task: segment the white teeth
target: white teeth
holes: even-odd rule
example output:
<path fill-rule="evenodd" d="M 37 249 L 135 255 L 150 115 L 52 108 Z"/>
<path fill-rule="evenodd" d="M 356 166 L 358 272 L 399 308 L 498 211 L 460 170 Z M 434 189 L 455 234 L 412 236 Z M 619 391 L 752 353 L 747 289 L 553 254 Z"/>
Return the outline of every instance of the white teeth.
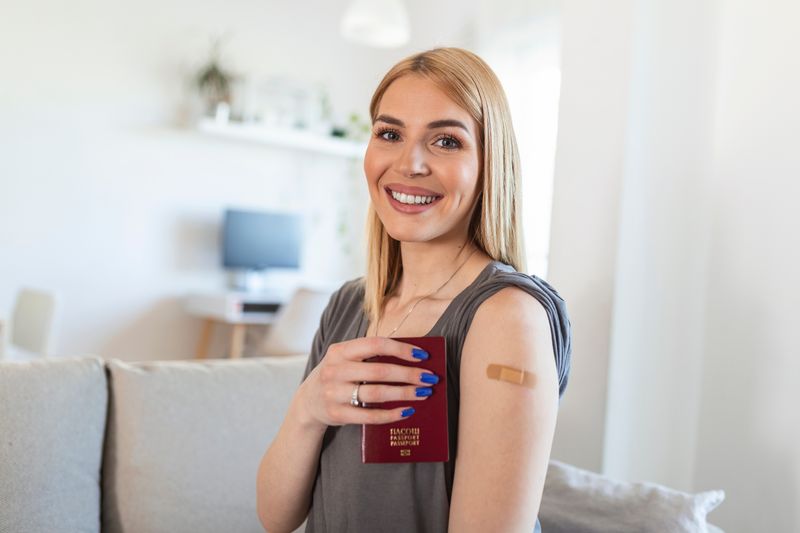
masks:
<path fill-rule="evenodd" d="M 398 193 L 394 191 L 390 191 L 393 198 L 398 201 L 402 203 L 411 205 L 420 204 L 427 204 L 432 202 L 436 197 L 434 196 L 423 196 L 407 195 L 404 193 Z"/>

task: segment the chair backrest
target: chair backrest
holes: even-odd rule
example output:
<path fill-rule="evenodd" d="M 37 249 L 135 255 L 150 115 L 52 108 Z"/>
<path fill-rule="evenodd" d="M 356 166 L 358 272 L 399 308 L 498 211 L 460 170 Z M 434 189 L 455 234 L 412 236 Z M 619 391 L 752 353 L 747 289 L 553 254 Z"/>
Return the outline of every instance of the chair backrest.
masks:
<path fill-rule="evenodd" d="M 55 293 L 25 288 L 18 293 L 11 320 L 9 341 L 12 345 L 23 349 L 29 352 L 46 356 L 50 354 L 53 338 L 53 333 L 58 307 L 57 297 Z"/>
<path fill-rule="evenodd" d="M 276 355 L 309 354 L 314 336 L 318 328 L 321 315 L 327 304 L 333 291 L 306 287 L 299 287 L 288 302 L 280 308 L 274 322 L 271 324 L 259 351 L 259 355 Z"/>

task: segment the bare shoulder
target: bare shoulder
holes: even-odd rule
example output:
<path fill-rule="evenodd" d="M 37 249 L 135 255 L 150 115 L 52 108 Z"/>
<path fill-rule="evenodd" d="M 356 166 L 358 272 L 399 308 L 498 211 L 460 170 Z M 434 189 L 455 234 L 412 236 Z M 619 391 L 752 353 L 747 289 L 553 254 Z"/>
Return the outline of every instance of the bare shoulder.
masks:
<path fill-rule="evenodd" d="M 474 316 L 470 332 L 480 336 L 503 330 L 509 327 L 521 327 L 530 332 L 549 331 L 549 319 L 546 311 L 542 304 L 533 296 L 521 288 L 514 286 L 509 286 L 498 291 L 480 304 Z"/>
<path fill-rule="evenodd" d="M 462 352 L 462 374 L 480 373 L 487 363 L 499 363 L 527 369 L 535 369 L 552 379 L 546 380 L 557 386 L 555 360 L 548 315 L 543 305 L 532 295 L 520 287 L 510 286 L 500 290 L 486 299 L 478 307 L 466 336 Z"/>

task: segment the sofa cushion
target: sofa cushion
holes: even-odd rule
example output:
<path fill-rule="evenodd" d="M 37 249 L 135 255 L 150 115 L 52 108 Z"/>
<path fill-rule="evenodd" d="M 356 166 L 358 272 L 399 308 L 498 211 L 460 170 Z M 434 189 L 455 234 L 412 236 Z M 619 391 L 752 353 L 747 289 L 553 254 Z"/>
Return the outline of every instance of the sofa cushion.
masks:
<path fill-rule="evenodd" d="M 256 512 L 256 475 L 261 458 L 279 428 L 292 397 L 301 381 L 307 357 L 302 355 L 237 360 L 181 361 L 138 363 L 110 361 L 108 365 L 112 393 L 104 468 L 103 529 L 109 533 L 126 532 L 264 532 Z"/>
<path fill-rule="evenodd" d="M 705 516 L 724 500 L 724 490 L 715 490 L 692 494 L 679 491 L 653 483 L 633 483 L 617 480 L 551 459 L 548 470 L 539 515 L 543 531 L 547 533 L 635 533 L 657 532 L 662 533 L 695 532 L 705 533 L 709 530 Z"/>
<path fill-rule="evenodd" d="M 102 359 L 94 357 L 76 358 L 45 358 L 33 361 L 0 363 L 0 532 L 98 532 L 100 528 L 100 475 L 107 402 L 107 384 Z"/>

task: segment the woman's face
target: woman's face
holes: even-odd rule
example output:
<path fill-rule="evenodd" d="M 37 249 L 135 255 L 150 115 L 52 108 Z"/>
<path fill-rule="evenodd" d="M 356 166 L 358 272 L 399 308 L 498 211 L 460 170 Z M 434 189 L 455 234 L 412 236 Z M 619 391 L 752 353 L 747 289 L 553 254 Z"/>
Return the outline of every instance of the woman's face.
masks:
<path fill-rule="evenodd" d="M 470 115 L 453 101 L 432 82 L 420 76 L 406 75 L 393 82 L 385 92 L 381 100 L 365 157 L 364 168 L 372 204 L 390 236 L 399 241 L 414 242 L 464 240 L 474 204 L 478 196 L 482 157 L 476 124 Z"/>

